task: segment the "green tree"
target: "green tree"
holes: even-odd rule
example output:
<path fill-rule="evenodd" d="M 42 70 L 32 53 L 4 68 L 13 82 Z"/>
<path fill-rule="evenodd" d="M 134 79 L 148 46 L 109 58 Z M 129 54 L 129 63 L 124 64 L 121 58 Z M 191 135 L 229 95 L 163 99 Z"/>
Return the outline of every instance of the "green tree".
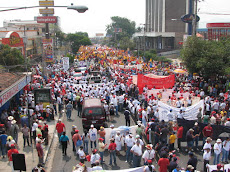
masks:
<path fill-rule="evenodd" d="M 230 60 L 229 62 L 230 52 L 230 39 L 228 38 L 224 38 L 219 41 L 209 41 L 203 40 L 197 37 L 191 37 L 189 38 L 188 38 L 184 47 L 181 52 L 181 56 L 184 63 L 188 69 L 190 73 L 198 73 L 205 77 L 207 79 L 211 77 L 211 76 L 215 76 L 216 77 L 225 75 L 228 71 Z"/>
<path fill-rule="evenodd" d="M 17 48 L 12 48 L 8 45 L 1 45 L 0 52 L 0 65 L 5 66 L 21 65 L 22 64 L 25 62 L 24 58 L 20 50 L 16 49 Z"/>
<path fill-rule="evenodd" d="M 111 35 L 110 43 L 109 44 L 114 46 L 115 45 L 120 42 L 122 38 L 126 37 L 130 39 L 131 39 L 132 35 L 134 34 L 136 30 L 135 25 L 136 27 L 136 23 L 134 21 L 130 21 L 129 19 L 122 17 L 117 16 L 113 16 L 112 18 L 111 16 L 112 23 L 106 26 L 106 31 L 107 31 L 106 35 Z M 120 32 L 115 32 L 116 27 L 123 30 Z"/>
<path fill-rule="evenodd" d="M 67 34 L 66 41 L 69 42 L 72 50 L 72 53 L 75 54 L 77 53 L 81 45 L 87 46 L 85 45 L 91 45 L 91 42 L 89 38 L 88 39 L 88 34 L 86 33 L 80 32 L 78 32 L 74 34 Z"/>
<path fill-rule="evenodd" d="M 132 40 L 127 37 L 125 37 L 121 38 L 121 40 L 119 42 L 119 48 L 123 50 L 127 50 L 129 48 L 131 50 L 133 50 L 135 48 L 135 44 L 133 40 Z"/>

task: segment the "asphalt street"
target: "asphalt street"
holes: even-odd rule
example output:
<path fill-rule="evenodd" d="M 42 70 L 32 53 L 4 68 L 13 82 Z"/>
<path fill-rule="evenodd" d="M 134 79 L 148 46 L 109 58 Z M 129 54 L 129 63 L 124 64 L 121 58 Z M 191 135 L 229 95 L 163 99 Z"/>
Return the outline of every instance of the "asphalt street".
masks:
<path fill-rule="evenodd" d="M 55 153 L 54 153 L 52 166 L 51 169 L 52 172 L 68 172 L 72 170 L 72 167 L 79 163 L 78 157 L 75 152 L 72 151 L 72 146 L 71 135 L 72 125 L 76 125 L 79 132 L 81 135 L 83 132 L 82 123 L 81 119 L 77 115 L 77 111 L 73 109 L 71 120 L 67 120 L 65 115 L 63 120 L 64 124 L 65 122 L 67 134 L 70 139 L 70 145 L 68 145 L 67 154 L 67 156 L 62 156 L 62 152 L 61 147 L 60 145 L 56 143 L 56 148 L 54 148 Z M 125 160 L 125 153 L 124 148 L 122 152 L 121 150 L 121 156 L 117 156 L 117 166 L 112 165 L 111 167 L 109 164 L 109 155 L 108 151 L 105 151 L 104 158 L 105 164 L 102 166 L 104 170 L 116 170 L 132 168 L 132 164 L 126 163 Z M 180 153 L 176 152 L 178 158 L 179 158 L 178 162 L 181 167 L 186 167 L 189 157 L 188 158 L 188 153 L 184 151 L 180 152 Z M 125 125 L 125 121 L 123 113 L 119 113 L 119 114 L 120 115 L 115 117 L 113 122 L 112 123 L 117 127 Z M 198 159 L 198 163 L 197 168 L 201 172 L 203 168 L 203 161 L 202 157 L 203 153 L 201 152 L 194 152 Z M 86 162 L 87 167 L 90 167 L 90 162 Z M 152 164 L 158 169 L 156 162 Z M 182 147 L 184 146 L 185 148 L 186 144 L 187 143 L 182 143 Z M 90 155 L 92 153 L 90 148 L 89 147 L 89 151 Z M 131 125 L 134 125 L 134 123 L 131 119 Z M 111 123 L 111 122 L 108 122 L 108 127 Z M 55 142 L 57 142 L 57 139 L 55 139 Z M 201 146 L 202 142 L 200 142 Z"/>

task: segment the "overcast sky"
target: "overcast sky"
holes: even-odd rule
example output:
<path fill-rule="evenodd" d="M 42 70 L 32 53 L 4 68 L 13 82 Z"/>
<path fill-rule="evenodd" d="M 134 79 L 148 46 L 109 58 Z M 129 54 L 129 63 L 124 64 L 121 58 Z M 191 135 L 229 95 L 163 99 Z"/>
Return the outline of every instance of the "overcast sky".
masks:
<path fill-rule="evenodd" d="M 72 2 L 75 5 L 83 5 L 88 6 L 89 10 L 81 14 L 75 11 L 61 8 L 55 8 L 55 14 L 61 18 L 61 26 L 62 30 L 66 33 L 73 33 L 77 31 L 81 31 L 88 32 L 91 37 L 95 36 L 95 33 L 105 33 L 106 24 L 107 25 L 111 23 L 110 16 L 116 16 L 125 17 L 133 21 L 135 21 L 137 26 L 145 22 L 145 0 L 54 0 L 55 5 L 70 5 Z M 230 0 L 204 0 L 206 1 L 199 4 L 199 12 L 204 13 L 210 12 L 215 13 L 223 13 L 230 14 L 229 5 L 230 7 Z M 39 16 L 39 8 L 34 8 L 32 9 L 20 10 L 5 12 L 0 12 L 0 28 L 3 24 L 3 20 L 7 20 L 21 19 L 26 20 L 33 20 L 34 16 Z M 1 0 L 0 4 L 0 10 L 4 8 L 1 7 L 15 7 L 30 6 L 34 6 L 39 4 L 39 0 Z M 199 25 L 203 28 L 206 27 L 206 23 L 213 22 L 230 22 L 230 15 L 220 15 L 216 16 L 214 15 L 200 14 L 201 21 Z"/>

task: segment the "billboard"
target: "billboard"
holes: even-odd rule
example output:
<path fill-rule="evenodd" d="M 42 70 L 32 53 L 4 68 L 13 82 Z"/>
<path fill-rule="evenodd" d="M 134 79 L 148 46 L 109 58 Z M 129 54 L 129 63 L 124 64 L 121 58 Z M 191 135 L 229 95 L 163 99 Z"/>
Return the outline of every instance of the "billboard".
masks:
<path fill-rule="evenodd" d="M 48 62 L 53 62 L 53 48 L 52 39 L 44 39 L 42 40 L 43 44 L 43 50 L 45 57 L 45 61 Z"/>
<path fill-rule="evenodd" d="M 99 37 L 103 37 L 105 35 L 102 33 L 96 33 L 96 36 Z"/>
<path fill-rule="evenodd" d="M 38 16 L 37 19 L 37 23 L 57 23 L 57 17 L 55 16 Z"/>
<path fill-rule="evenodd" d="M 54 8 L 49 8 L 45 9 L 39 9 L 39 13 L 42 14 L 54 14 Z"/>
<path fill-rule="evenodd" d="M 54 6 L 54 1 L 39 1 L 39 6 L 44 7 L 50 7 Z"/>

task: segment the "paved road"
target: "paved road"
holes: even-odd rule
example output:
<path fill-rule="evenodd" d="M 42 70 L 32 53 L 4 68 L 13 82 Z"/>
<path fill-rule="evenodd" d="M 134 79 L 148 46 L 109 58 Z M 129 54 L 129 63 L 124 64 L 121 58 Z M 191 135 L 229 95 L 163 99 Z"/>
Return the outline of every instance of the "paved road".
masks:
<path fill-rule="evenodd" d="M 72 141 L 68 147 L 67 152 L 67 156 L 63 157 L 62 154 L 61 145 L 60 147 L 57 143 L 57 139 L 55 139 L 56 141 L 56 146 L 54 155 L 53 160 L 52 168 L 51 172 L 67 172 L 71 171 L 72 167 L 79 163 L 78 157 L 76 155 L 72 150 Z M 122 156 L 117 157 L 117 162 L 118 166 L 112 166 L 108 165 L 109 163 L 109 154 L 106 150 L 104 157 L 105 163 L 103 166 L 103 169 L 108 170 L 115 170 L 131 168 L 131 164 L 125 162 L 125 152 L 121 151 Z M 64 122 L 67 128 L 67 134 L 71 139 L 71 134 L 70 134 L 72 127 L 72 125 L 76 125 L 80 131 L 80 134 L 84 133 L 83 132 L 81 118 L 77 117 L 77 111 L 73 110 L 72 116 L 72 120 L 67 121 L 65 116 L 63 122 Z M 177 153 L 178 158 L 179 156 L 179 165 L 182 167 L 186 167 L 186 165 L 188 161 L 188 155 L 185 151 L 179 154 Z M 125 121 L 123 113 L 119 113 L 119 116 L 114 118 L 114 120 L 113 124 L 117 127 L 124 125 L 125 125 Z M 199 171 L 203 169 L 203 167 L 202 152 L 195 152 L 195 154 L 198 158 L 198 168 L 197 168 Z M 90 167 L 90 163 L 86 162 L 86 166 Z M 154 165 L 158 170 L 158 167 L 154 161 Z M 134 125 L 134 122 L 131 122 L 131 125 Z M 185 143 L 183 143 L 182 146 L 185 146 Z M 91 155 L 91 152 L 89 148 L 89 152 Z M 112 123 L 108 123 L 108 127 L 110 124 Z"/>

